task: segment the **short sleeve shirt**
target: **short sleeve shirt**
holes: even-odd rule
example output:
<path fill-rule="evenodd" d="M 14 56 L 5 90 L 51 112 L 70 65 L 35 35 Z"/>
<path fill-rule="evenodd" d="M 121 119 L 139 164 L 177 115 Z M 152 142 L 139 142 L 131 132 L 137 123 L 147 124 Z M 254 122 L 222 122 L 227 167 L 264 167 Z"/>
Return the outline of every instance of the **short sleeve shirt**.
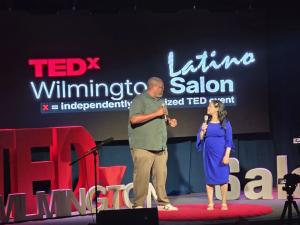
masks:
<path fill-rule="evenodd" d="M 147 114 L 155 112 L 159 106 L 160 107 L 164 103 L 164 99 L 160 98 L 158 99 L 152 98 L 146 91 L 140 95 L 136 96 L 133 100 L 129 110 L 129 121 L 128 128 L 129 144 L 131 149 L 143 149 L 153 151 L 159 151 L 167 149 L 167 132 L 166 123 L 163 117 L 158 117 L 144 123 L 136 124 L 132 125 L 130 122 L 130 118 L 134 115 L 143 114 Z"/>

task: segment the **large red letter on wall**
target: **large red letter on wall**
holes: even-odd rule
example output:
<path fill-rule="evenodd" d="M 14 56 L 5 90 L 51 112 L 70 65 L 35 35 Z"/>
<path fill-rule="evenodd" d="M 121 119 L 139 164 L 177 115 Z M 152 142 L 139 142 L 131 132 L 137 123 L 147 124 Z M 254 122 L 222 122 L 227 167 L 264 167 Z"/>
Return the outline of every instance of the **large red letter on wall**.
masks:
<path fill-rule="evenodd" d="M 55 180 L 54 161 L 42 161 L 32 162 L 32 156 L 31 152 L 33 147 L 45 147 L 49 146 L 51 152 L 53 148 L 53 143 L 52 128 L 42 128 L 40 129 L 16 129 L 16 148 L 17 152 L 15 160 L 16 164 L 16 176 L 11 178 L 16 181 L 16 186 L 12 186 L 12 193 L 22 192 L 27 194 L 27 213 L 32 213 L 36 212 L 36 206 L 35 199 L 33 191 L 33 181 L 37 181 L 50 180 L 52 184 Z"/>
<path fill-rule="evenodd" d="M 15 155 L 15 133 L 13 129 L 1 129 L 0 132 L 0 195 L 4 196 L 4 160 L 3 156 L 5 148 L 7 150 L 8 150 L 10 158 L 10 174 L 13 175 L 15 171 L 14 169 L 15 167 L 15 163 L 14 159 Z M 10 179 L 11 183 L 11 186 L 13 186 L 12 181 L 13 183 L 12 179 Z"/>
<path fill-rule="evenodd" d="M 56 175 L 56 185 L 51 188 L 68 188 L 72 189 L 72 178 L 71 167 L 69 164 L 71 161 L 71 145 L 73 145 L 77 154 L 78 158 L 95 146 L 95 142 L 91 135 L 83 127 L 76 126 L 72 127 L 58 127 L 54 128 L 53 132 L 55 133 L 55 143 L 56 148 L 51 151 L 51 159 L 55 161 Z M 83 187 L 88 188 L 94 185 L 94 171 L 93 156 L 92 154 L 78 162 L 79 166 L 79 179 L 77 185 L 75 189 L 75 194 L 78 194 L 79 188 Z M 97 165 L 99 165 L 98 161 L 99 161 L 97 156 Z"/>
<path fill-rule="evenodd" d="M 0 194 L 4 195 L 4 173 L 3 168 L 4 164 L 3 159 L 3 149 L 9 149 L 10 183 L 10 193 L 26 193 L 26 210 L 27 214 L 36 213 L 36 205 L 35 196 L 33 192 L 33 182 L 38 181 L 51 180 L 51 189 L 72 189 L 72 169 L 69 164 L 71 161 L 71 145 L 74 145 L 78 158 L 95 146 L 95 142 L 91 135 L 83 127 L 77 126 L 72 127 L 59 127 L 31 129 L 0 129 Z M 78 162 L 79 166 L 79 179 L 74 193 L 78 194 L 79 188 L 84 187 L 87 189 L 94 185 L 94 170 L 93 155 L 90 155 Z M 50 150 L 50 161 L 40 161 L 32 162 L 32 149 L 36 147 L 48 147 Z M 97 166 L 99 166 L 99 159 L 97 156 Z"/>

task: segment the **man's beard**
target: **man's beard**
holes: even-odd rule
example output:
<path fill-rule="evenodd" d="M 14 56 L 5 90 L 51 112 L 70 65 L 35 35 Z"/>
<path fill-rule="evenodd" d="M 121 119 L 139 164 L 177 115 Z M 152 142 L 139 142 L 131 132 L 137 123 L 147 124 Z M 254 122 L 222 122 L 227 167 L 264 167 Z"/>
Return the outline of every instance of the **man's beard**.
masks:
<path fill-rule="evenodd" d="M 163 97 L 163 93 L 159 93 L 161 94 L 157 94 L 156 97 L 158 98 L 162 98 Z"/>

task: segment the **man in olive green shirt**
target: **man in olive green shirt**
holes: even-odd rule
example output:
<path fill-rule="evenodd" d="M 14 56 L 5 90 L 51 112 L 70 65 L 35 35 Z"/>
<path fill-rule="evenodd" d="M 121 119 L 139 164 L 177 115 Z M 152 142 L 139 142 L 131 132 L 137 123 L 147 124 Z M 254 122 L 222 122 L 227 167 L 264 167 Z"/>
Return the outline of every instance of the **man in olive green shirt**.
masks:
<path fill-rule="evenodd" d="M 177 119 L 169 119 L 167 110 L 165 106 L 163 97 L 164 85 L 162 79 L 155 77 L 151 77 L 148 81 L 147 91 L 135 97 L 130 107 L 129 116 L 128 135 L 129 133 L 129 143 L 133 160 L 134 168 L 133 180 L 135 197 L 133 208 L 142 208 L 148 193 L 148 188 L 151 171 L 152 173 L 152 182 L 155 188 L 157 196 L 158 209 L 163 210 L 178 210 L 177 208 L 171 205 L 166 193 L 165 187 L 167 175 L 167 160 L 168 156 L 167 147 L 167 124 L 173 127 L 177 127 Z"/>

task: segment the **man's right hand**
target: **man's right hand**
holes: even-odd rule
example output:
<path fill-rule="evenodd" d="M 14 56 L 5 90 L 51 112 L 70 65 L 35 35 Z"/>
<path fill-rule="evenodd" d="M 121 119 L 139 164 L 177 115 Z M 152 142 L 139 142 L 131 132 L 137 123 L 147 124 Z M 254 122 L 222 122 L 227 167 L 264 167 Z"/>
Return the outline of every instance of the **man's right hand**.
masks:
<path fill-rule="evenodd" d="M 157 117 L 164 116 L 162 115 L 166 114 L 166 110 L 165 107 L 161 106 L 159 106 L 157 110 L 154 112 Z"/>
<path fill-rule="evenodd" d="M 130 119 L 130 123 L 133 124 L 137 124 L 146 122 L 155 118 L 160 117 L 166 114 L 167 114 L 166 107 L 161 106 L 157 108 L 157 110 L 151 113 L 147 114 L 141 114 L 133 115 Z"/>

